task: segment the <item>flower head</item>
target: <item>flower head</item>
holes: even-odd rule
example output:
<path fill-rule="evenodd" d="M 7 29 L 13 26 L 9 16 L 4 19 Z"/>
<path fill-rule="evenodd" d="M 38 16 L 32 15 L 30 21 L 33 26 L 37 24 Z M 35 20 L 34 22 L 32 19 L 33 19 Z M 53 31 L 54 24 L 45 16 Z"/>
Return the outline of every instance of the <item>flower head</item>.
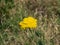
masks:
<path fill-rule="evenodd" d="M 28 18 L 24 18 L 23 21 L 22 21 L 18 24 L 22 27 L 21 28 L 25 29 L 26 28 L 36 28 L 37 26 L 37 19 L 36 19 L 32 17 L 26 17 Z"/>

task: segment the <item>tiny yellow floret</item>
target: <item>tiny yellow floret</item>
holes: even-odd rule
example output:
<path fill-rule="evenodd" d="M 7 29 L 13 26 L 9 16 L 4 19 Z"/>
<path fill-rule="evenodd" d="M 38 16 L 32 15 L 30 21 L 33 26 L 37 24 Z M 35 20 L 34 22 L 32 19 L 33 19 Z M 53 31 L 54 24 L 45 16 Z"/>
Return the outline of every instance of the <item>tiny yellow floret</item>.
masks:
<path fill-rule="evenodd" d="M 21 28 L 25 29 L 26 28 L 36 28 L 37 26 L 37 19 L 36 19 L 32 17 L 26 17 L 28 18 L 24 18 L 23 21 L 22 21 L 18 24 L 22 27 Z"/>

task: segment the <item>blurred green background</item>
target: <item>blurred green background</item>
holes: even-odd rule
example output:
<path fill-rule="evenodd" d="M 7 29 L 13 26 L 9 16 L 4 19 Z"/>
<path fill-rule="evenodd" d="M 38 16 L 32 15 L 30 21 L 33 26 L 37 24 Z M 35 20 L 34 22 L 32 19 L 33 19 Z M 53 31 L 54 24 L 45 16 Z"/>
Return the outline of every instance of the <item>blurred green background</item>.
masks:
<path fill-rule="evenodd" d="M 0 0 L 0 45 L 60 45 L 60 0 Z M 23 20 L 23 18 L 27 17 L 30 16 L 31 16 L 37 19 L 39 21 L 37 23 L 38 25 L 36 29 L 29 29 L 31 30 L 27 29 L 25 30 L 20 28 L 19 23 L 19 22 Z"/>

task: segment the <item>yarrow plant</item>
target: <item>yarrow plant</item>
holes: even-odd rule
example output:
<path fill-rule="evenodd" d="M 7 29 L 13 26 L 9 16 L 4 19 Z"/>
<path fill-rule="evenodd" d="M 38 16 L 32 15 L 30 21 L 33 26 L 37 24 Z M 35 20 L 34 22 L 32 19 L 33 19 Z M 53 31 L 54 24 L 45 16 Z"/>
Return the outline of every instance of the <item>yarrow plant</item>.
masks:
<path fill-rule="evenodd" d="M 21 28 L 25 29 L 26 28 L 36 28 L 37 26 L 37 19 L 36 19 L 32 17 L 26 17 L 28 18 L 24 18 L 19 24 L 21 27 Z"/>

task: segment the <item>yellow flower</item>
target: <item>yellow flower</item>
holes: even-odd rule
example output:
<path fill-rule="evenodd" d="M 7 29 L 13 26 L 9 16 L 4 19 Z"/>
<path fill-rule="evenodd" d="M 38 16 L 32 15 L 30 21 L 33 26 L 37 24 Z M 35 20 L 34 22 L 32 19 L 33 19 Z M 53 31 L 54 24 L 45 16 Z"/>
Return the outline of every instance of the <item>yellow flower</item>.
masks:
<path fill-rule="evenodd" d="M 32 17 L 26 17 L 28 18 L 24 18 L 23 21 L 22 21 L 18 24 L 22 27 L 21 28 L 25 29 L 26 28 L 36 28 L 37 26 L 37 19 L 36 19 Z"/>

